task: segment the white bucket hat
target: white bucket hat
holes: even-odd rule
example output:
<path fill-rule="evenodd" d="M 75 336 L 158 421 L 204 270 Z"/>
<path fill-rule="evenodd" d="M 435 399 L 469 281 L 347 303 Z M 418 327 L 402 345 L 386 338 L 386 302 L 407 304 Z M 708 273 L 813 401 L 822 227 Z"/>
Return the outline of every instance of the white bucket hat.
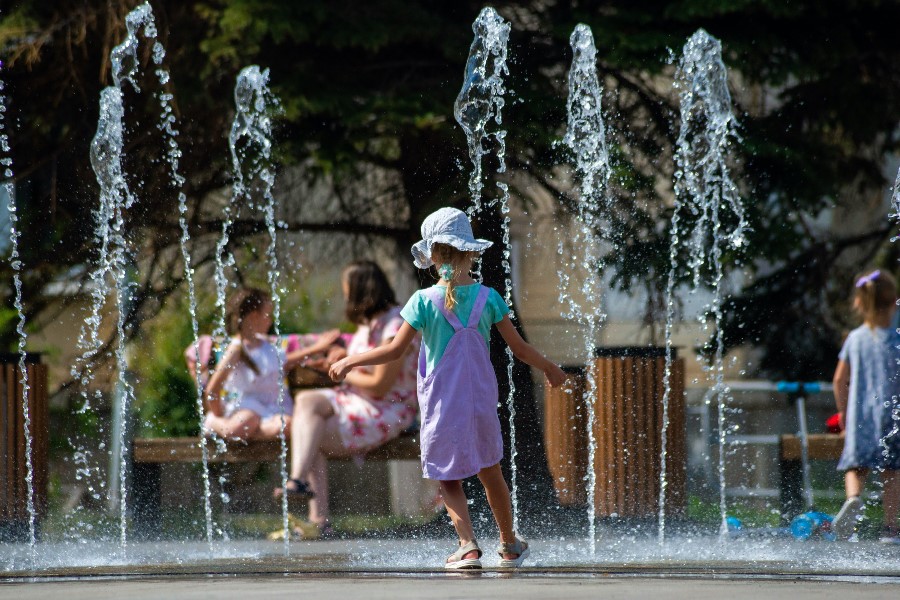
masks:
<path fill-rule="evenodd" d="M 426 217 L 421 227 L 422 240 L 413 245 L 411 249 L 415 264 L 418 268 L 425 269 L 434 264 L 431 258 L 432 244 L 437 243 L 447 244 L 461 251 L 474 251 L 481 252 L 490 247 L 493 243 L 487 240 L 474 238 L 473 232 L 468 218 L 465 213 L 455 208 L 446 207 L 438 210 Z"/>

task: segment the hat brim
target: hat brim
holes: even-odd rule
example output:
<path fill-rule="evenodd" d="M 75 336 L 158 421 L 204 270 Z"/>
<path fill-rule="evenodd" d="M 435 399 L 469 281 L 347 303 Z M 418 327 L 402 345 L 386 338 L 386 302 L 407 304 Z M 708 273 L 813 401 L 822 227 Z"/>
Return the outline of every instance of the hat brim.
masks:
<path fill-rule="evenodd" d="M 438 234 L 429 241 L 421 240 L 412 246 L 411 252 L 414 258 L 414 262 L 417 267 L 423 269 L 430 267 L 434 264 L 431 258 L 431 245 L 435 243 L 440 243 L 449 245 L 461 251 L 469 251 L 482 252 L 493 245 L 493 242 L 483 239 L 467 239 L 451 234 Z"/>

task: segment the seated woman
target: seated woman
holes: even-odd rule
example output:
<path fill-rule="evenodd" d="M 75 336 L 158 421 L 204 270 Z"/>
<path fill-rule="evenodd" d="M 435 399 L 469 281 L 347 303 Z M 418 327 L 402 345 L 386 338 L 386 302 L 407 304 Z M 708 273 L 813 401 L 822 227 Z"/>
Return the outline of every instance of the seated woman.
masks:
<path fill-rule="evenodd" d="M 231 299 L 226 311 L 226 330 L 233 337 L 205 387 L 204 398 L 207 412 L 204 422 L 204 429 L 227 439 L 272 439 L 279 435 L 284 420 L 285 431 L 289 432 L 293 403 L 283 380 L 283 373 L 310 356 L 325 352 L 339 336 L 337 330 L 320 335 L 315 343 L 287 354 L 283 367 L 279 363 L 279 352 L 267 335 L 272 325 L 273 304 L 267 292 L 252 288 L 240 289 Z M 188 362 L 196 362 L 196 350 Z M 194 349 L 193 344 L 187 353 Z"/>
<path fill-rule="evenodd" d="M 417 339 L 407 354 L 394 362 L 367 369 L 355 369 L 338 388 L 301 391 L 296 398 L 291 429 L 291 469 L 286 491 L 290 496 L 311 498 L 309 519 L 318 525 L 324 535 L 330 534 L 326 457 L 360 455 L 395 438 L 411 425 L 417 413 L 416 378 L 418 343 Z M 346 317 L 359 326 L 347 349 L 347 354 L 357 354 L 390 342 L 403 322 L 394 292 L 382 270 L 372 261 L 359 261 L 350 264 L 342 273 L 342 287 L 346 305 Z M 276 487 L 275 496 L 279 497 L 285 490 Z"/>

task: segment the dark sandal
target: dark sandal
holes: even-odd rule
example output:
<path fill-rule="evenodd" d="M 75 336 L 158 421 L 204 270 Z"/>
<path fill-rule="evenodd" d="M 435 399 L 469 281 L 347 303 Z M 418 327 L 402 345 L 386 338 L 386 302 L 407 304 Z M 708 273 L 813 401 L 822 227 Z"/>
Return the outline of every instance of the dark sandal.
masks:
<path fill-rule="evenodd" d="M 298 479 L 290 478 L 287 481 L 287 485 L 283 488 L 276 488 L 275 496 L 277 500 L 282 494 L 286 495 L 289 499 L 296 499 L 300 500 L 313 498 L 315 495 L 308 483 Z M 292 483 L 294 487 L 289 487 Z"/>
<path fill-rule="evenodd" d="M 325 521 L 325 523 L 319 526 L 319 539 L 327 540 L 331 539 L 335 539 L 339 536 L 332 526 L 330 521 Z"/>
<path fill-rule="evenodd" d="M 514 543 L 501 543 L 499 550 L 501 559 L 498 566 L 502 567 L 517 568 L 521 566 L 524 561 L 529 555 L 529 548 L 527 543 L 517 538 Z M 505 558 L 504 555 L 517 555 L 516 558 L 510 559 Z"/>
<path fill-rule="evenodd" d="M 480 559 L 482 552 L 478 545 L 476 540 L 473 540 L 464 545 L 460 544 L 460 546 L 449 558 L 444 567 L 449 570 L 457 570 L 480 569 L 482 568 Z M 472 559 L 463 558 L 468 554 L 474 551 L 478 552 L 478 558 Z"/>

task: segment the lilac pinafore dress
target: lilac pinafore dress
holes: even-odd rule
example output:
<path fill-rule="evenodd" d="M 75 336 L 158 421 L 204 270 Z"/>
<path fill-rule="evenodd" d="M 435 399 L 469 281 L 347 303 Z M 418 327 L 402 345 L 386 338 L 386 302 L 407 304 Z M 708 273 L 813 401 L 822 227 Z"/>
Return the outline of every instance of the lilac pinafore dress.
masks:
<path fill-rule="evenodd" d="M 436 306 L 455 331 L 442 356 L 431 372 L 426 375 L 425 348 L 421 347 L 417 381 L 421 423 L 420 437 L 422 466 L 425 478 L 442 481 L 459 480 L 475 475 L 482 469 L 499 463 L 503 455 L 503 445 L 499 419 L 497 412 L 498 392 L 496 377 L 490 360 L 488 346 L 477 327 L 491 288 L 481 287 L 465 327 L 454 313 L 446 309 L 443 296 L 439 290 L 424 290 L 425 297 Z"/>

